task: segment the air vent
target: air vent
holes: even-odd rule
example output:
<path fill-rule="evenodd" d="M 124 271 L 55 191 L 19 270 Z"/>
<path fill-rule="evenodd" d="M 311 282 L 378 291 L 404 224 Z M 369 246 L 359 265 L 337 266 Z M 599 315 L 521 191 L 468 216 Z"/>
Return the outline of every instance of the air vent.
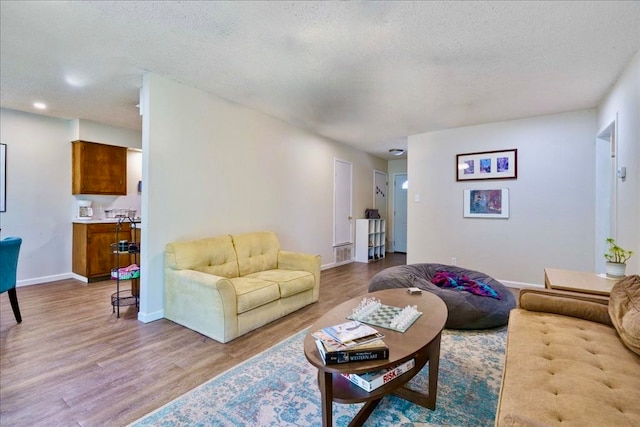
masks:
<path fill-rule="evenodd" d="M 338 265 L 347 263 L 352 261 L 353 257 L 352 255 L 353 251 L 353 245 L 349 243 L 349 244 L 342 245 L 334 247 L 334 253 L 335 263 Z"/>

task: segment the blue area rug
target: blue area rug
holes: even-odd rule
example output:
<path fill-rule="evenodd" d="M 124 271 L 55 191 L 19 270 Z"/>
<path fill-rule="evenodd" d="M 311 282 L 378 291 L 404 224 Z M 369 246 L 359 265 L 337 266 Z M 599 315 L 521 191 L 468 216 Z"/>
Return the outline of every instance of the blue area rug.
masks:
<path fill-rule="evenodd" d="M 305 359 L 303 349 L 304 330 L 194 389 L 132 424 L 137 427 L 146 426 L 317 426 L 321 424 L 320 396 L 317 385 L 317 371 Z M 493 426 L 504 360 L 506 327 L 488 330 L 464 331 L 444 330 L 442 336 L 438 391 L 436 409 L 432 411 L 393 396 L 385 397 L 368 419 L 364 426 Z M 346 405 L 333 403 L 334 426 L 347 426 L 362 404 Z M 408 383 L 412 388 L 427 389 L 428 365 Z"/>

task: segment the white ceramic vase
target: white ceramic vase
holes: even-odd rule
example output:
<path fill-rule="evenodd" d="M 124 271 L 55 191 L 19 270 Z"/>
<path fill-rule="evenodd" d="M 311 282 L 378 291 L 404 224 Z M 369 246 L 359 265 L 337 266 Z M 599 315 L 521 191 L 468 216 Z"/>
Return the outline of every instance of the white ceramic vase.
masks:
<path fill-rule="evenodd" d="M 606 273 L 607 277 L 616 278 L 620 278 L 625 277 L 626 265 L 627 264 L 621 263 L 606 262 Z"/>

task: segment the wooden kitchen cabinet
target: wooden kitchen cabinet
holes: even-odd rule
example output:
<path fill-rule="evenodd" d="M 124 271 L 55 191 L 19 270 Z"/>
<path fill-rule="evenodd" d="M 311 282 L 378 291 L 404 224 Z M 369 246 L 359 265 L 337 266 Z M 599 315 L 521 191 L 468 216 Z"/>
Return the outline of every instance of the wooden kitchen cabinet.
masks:
<path fill-rule="evenodd" d="M 87 278 L 89 282 L 108 279 L 112 268 L 114 268 L 111 250 L 111 244 L 116 242 L 116 223 L 73 223 L 73 244 L 72 267 L 73 272 Z M 138 236 L 134 236 L 131 231 L 130 224 L 123 224 L 119 235 L 121 240 L 137 241 Z M 120 257 L 120 267 L 125 267 L 131 264 L 133 258 L 127 257 Z M 135 233 L 139 233 L 138 229 Z"/>
<path fill-rule="evenodd" d="M 127 148 L 85 141 L 72 141 L 72 194 L 120 195 L 127 195 Z"/>

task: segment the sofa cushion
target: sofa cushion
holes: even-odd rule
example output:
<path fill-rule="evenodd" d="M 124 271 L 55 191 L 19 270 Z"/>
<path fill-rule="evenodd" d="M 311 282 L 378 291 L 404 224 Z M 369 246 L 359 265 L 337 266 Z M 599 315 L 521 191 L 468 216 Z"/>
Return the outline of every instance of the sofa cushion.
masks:
<path fill-rule="evenodd" d="M 605 426 L 622 425 L 640 425 L 640 407 L 637 403 L 640 399 L 640 358 L 622 344 L 614 328 L 598 323 L 566 316 L 515 309 L 511 312 L 508 326 L 507 349 L 496 426 L 513 425 L 509 415 L 516 414 L 523 419 L 530 419 L 545 425 Z"/>
<path fill-rule="evenodd" d="M 276 300 L 280 299 L 280 292 L 277 283 L 254 278 L 244 277 L 237 277 L 230 280 L 234 287 L 236 292 L 237 304 L 237 313 L 240 314 Z"/>
<path fill-rule="evenodd" d="M 253 273 L 277 268 L 278 253 L 280 249 L 279 242 L 275 233 L 271 232 L 255 232 L 243 234 L 232 235 L 233 244 L 237 255 L 239 272 L 240 276 L 245 276 Z"/>
<path fill-rule="evenodd" d="M 609 313 L 612 322 L 625 345 L 634 352 L 640 355 L 640 276 L 633 275 L 618 281 L 613 287 L 611 291 L 609 303 Z"/>
<path fill-rule="evenodd" d="M 218 237 L 202 239 L 193 241 L 176 242 L 167 244 L 166 247 L 165 257 L 166 267 L 176 270 L 181 270 L 190 269 L 225 277 L 230 278 L 238 276 L 238 264 L 231 236 L 227 235 Z"/>
<path fill-rule="evenodd" d="M 284 298 L 309 290 L 313 289 L 315 282 L 314 276 L 310 273 L 305 271 L 274 269 L 251 274 L 245 277 L 256 278 L 277 283 L 279 286 L 280 292 L 280 296 Z"/>

